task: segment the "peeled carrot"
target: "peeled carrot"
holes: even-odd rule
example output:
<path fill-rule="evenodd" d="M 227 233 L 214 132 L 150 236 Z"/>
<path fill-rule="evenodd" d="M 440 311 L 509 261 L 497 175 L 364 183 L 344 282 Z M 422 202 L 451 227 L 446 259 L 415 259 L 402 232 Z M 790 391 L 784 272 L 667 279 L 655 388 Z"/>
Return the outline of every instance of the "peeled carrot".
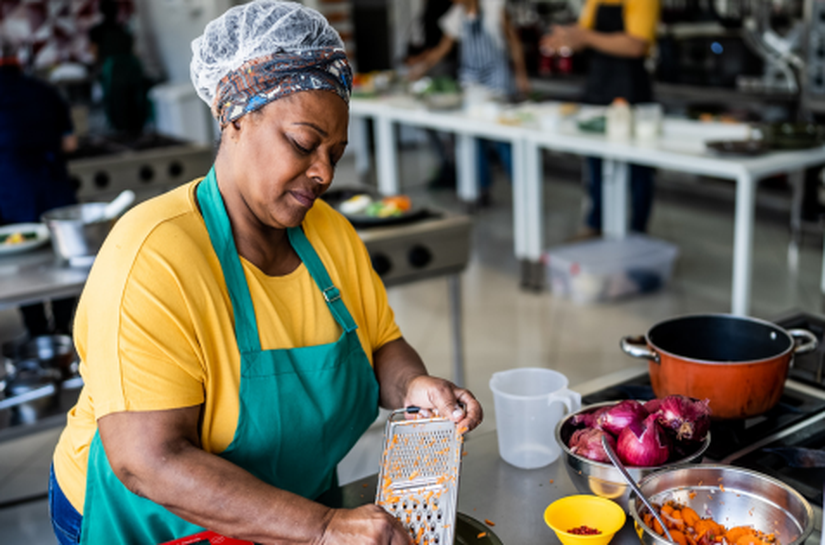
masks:
<path fill-rule="evenodd" d="M 699 516 L 691 507 L 683 507 L 681 510 L 681 514 L 683 519 L 688 526 L 693 527 L 697 521 L 701 520 Z"/>
<path fill-rule="evenodd" d="M 726 533 L 725 536 L 729 543 L 736 543 L 740 537 L 753 534 L 753 529 L 749 527 L 743 526 L 740 526 L 729 529 Z"/>
<path fill-rule="evenodd" d="M 669 530 L 670 534 L 674 541 L 681 545 L 688 545 L 686 535 L 682 531 L 673 529 Z"/>
<path fill-rule="evenodd" d="M 654 517 L 653 522 L 653 527 L 654 531 L 660 535 L 664 535 L 664 532 L 662 527 L 658 520 L 657 521 Z"/>

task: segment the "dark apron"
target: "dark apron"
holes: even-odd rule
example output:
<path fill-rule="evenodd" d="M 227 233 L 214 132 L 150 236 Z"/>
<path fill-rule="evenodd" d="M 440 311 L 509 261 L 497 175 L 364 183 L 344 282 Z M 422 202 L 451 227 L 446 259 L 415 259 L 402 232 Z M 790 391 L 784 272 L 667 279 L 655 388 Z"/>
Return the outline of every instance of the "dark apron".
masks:
<path fill-rule="evenodd" d="M 598 105 L 609 105 L 615 98 L 622 97 L 632 104 L 652 101 L 652 89 L 650 77 L 644 66 L 645 59 L 614 56 L 592 49 L 583 102 Z M 597 9 L 594 30 L 603 33 L 625 32 L 623 13 L 624 5 L 601 5 Z"/>
<path fill-rule="evenodd" d="M 337 485 L 334 468 L 376 418 L 378 409 L 378 383 L 356 332 L 357 327 L 320 259 L 300 226 L 287 230 L 290 242 L 325 298 L 329 309 L 342 331 L 340 338 L 334 343 L 289 349 L 262 350 L 253 304 L 213 168 L 196 191 L 213 247 L 220 261 L 233 309 L 236 335 L 241 358 L 240 410 L 236 431 L 231 444 L 220 455 L 271 485 L 314 500 Z M 81 543 L 91 545 L 107 543 L 150 545 L 188 536 L 204 529 L 182 519 L 150 500 L 136 496 L 122 484 L 111 469 L 98 433 L 90 447 Z"/>

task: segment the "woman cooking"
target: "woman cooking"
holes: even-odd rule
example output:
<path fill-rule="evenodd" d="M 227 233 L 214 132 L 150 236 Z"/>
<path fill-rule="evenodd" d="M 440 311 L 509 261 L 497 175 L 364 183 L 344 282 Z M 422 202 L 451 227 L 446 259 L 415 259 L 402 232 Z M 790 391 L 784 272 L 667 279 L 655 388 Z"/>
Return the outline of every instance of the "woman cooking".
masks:
<path fill-rule="evenodd" d="M 411 543 L 400 523 L 374 504 L 350 510 L 329 508 L 314 500 L 336 487 L 335 466 L 377 416 L 377 407 L 417 406 L 449 416 L 461 427 L 474 428 L 482 418 L 481 408 L 470 392 L 428 374 L 420 358 L 400 335 L 382 285 L 357 234 L 344 218 L 318 199 L 330 186 L 336 164 L 346 148 L 351 73 L 340 38 L 319 13 L 297 4 L 262 0 L 232 8 L 208 26 L 193 44 L 192 78 L 199 95 L 209 104 L 223 131 L 216 160 L 210 174 L 133 209 L 117 223 L 96 260 L 76 316 L 75 335 L 85 386 L 56 450 L 50 491 L 53 523 L 60 543 L 156 544 L 207 529 L 258 543 Z"/>

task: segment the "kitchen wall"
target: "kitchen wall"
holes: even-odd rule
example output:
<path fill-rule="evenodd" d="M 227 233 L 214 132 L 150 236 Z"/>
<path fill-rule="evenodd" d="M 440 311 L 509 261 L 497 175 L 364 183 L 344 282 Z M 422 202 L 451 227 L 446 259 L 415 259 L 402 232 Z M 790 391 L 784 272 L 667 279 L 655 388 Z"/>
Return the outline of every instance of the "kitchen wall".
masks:
<path fill-rule="evenodd" d="M 232 0 L 142 0 L 138 2 L 136 15 L 139 26 L 139 44 L 146 62 L 150 64 L 155 63 L 170 84 L 189 82 L 189 64 L 191 57 L 190 42 L 202 33 L 207 23 L 232 6 L 243 2 Z"/>

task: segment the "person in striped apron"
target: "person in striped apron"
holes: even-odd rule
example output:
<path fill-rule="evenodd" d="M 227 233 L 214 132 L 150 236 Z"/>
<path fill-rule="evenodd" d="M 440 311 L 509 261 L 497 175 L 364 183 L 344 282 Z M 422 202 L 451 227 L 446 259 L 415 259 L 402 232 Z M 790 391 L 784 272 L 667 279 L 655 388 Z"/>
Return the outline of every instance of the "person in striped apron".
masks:
<path fill-rule="evenodd" d="M 517 92 L 526 95 L 530 89 L 521 42 L 509 19 L 504 0 L 453 0 L 453 7 L 438 21 L 444 34 L 438 45 L 421 56 L 421 62 L 411 70 L 410 77 L 416 79 L 423 76 L 456 46 L 460 44 L 458 80 L 463 87 L 482 86 L 494 99 L 503 100 L 514 96 Z M 477 153 L 480 195 L 479 204 L 483 206 L 490 203 L 491 174 L 488 157 L 491 152 L 496 153 L 509 174 L 512 170 L 512 151 L 509 143 L 481 139 L 477 140 Z"/>

